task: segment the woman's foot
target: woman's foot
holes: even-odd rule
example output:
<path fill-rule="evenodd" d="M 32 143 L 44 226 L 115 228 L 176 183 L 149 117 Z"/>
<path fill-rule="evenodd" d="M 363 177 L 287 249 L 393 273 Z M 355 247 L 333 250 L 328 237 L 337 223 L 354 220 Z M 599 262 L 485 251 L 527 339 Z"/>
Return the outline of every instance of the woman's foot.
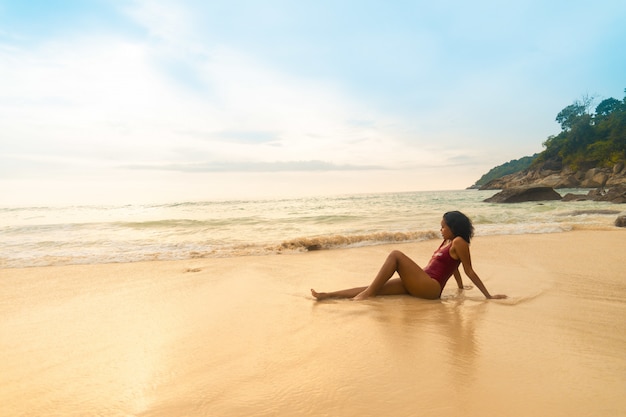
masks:
<path fill-rule="evenodd" d="M 327 293 L 319 293 L 317 292 L 313 289 L 311 289 L 311 292 L 312 296 L 318 300 L 322 300 L 330 297 L 329 296 Z"/>

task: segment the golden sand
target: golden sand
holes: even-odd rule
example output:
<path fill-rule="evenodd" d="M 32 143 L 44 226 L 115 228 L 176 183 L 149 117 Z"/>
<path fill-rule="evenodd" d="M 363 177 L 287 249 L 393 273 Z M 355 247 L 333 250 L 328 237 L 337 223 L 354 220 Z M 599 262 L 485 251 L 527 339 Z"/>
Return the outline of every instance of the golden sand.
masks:
<path fill-rule="evenodd" d="M 343 300 L 313 301 L 308 288 L 324 291 L 368 284 L 391 248 L 402 250 L 423 266 L 439 243 L 434 241 L 290 255 L 125 264 L 73 266 L 0 270 L 0 416 L 373 416 L 626 416 L 626 273 L 624 267 L 626 230 L 608 231 L 580 231 L 557 234 L 479 237 L 472 244 L 473 265 L 491 292 L 508 294 L 510 299 L 486 301 L 477 289 L 458 292 L 452 279 L 440 301 L 425 301 L 406 296 L 380 297 L 361 302 Z"/>

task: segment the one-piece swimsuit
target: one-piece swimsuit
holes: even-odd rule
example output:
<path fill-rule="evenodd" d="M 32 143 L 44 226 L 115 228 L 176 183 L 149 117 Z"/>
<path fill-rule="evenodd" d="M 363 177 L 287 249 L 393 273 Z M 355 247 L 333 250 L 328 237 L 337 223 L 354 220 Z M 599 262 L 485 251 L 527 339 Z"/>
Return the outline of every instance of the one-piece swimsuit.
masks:
<path fill-rule="evenodd" d="M 449 252 L 452 243 L 444 246 L 445 240 L 434 253 L 431 259 L 424 270 L 429 276 L 437 281 L 443 290 L 447 282 L 459 265 L 461 261 L 452 258 Z"/>

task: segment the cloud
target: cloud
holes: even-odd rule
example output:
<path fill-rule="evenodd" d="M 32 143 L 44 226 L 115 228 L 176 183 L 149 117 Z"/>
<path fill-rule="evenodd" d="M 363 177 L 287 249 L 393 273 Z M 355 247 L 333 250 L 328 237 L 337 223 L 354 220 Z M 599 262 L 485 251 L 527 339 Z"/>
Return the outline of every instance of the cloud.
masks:
<path fill-rule="evenodd" d="M 92 35 L 79 39 L 48 40 L 32 50 L 18 49 L 3 53 L 0 74 L 7 83 L 0 105 L 7 138 L 20 137 L 20 142 L 2 144 L 14 153 L 55 156 L 94 162 L 102 158 L 115 159 L 127 165 L 155 164 L 188 167 L 210 161 L 246 161 L 251 170 L 293 170 L 296 164 L 271 168 L 275 161 L 329 160 L 324 169 L 359 169 L 394 165 L 399 155 L 417 160 L 424 157 L 424 151 L 412 152 L 394 126 L 401 124 L 388 115 L 374 112 L 365 105 L 355 101 L 337 85 L 323 80 L 315 80 L 286 73 L 241 51 L 219 46 L 184 62 L 206 88 L 192 91 L 175 80 L 173 74 L 162 71 L 164 62 L 178 62 L 178 51 L 156 49 L 152 42 Z M 323 169 L 310 164 L 306 170 Z"/>
<path fill-rule="evenodd" d="M 230 142 L 255 144 L 276 142 L 279 138 L 279 132 L 277 131 L 229 130 L 210 132 L 206 132 L 194 130 L 182 130 L 178 132 L 182 135 L 197 138 L 203 140 L 209 140 Z"/>
<path fill-rule="evenodd" d="M 241 163 L 219 162 L 187 164 L 145 165 L 129 165 L 124 168 L 136 170 L 155 170 L 188 172 L 307 172 L 322 171 L 326 172 L 331 171 L 358 171 L 385 170 L 385 167 L 372 165 L 340 165 L 329 162 L 314 160 L 308 161 L 291 161 L 266 163 L 262 162 L 251 162 Z"/>
<path fill-rule="evenodd" d="M 183 38 L 188 38 L 193 27 L 190 22 L 194 20 L 193 12 L 178 2 L 158 0 L 133 0 L 120 7 L 120 11 L 128 16 L 147 31 L 149 36 L 167 42 L 174 42 L 178 39 Z"/>

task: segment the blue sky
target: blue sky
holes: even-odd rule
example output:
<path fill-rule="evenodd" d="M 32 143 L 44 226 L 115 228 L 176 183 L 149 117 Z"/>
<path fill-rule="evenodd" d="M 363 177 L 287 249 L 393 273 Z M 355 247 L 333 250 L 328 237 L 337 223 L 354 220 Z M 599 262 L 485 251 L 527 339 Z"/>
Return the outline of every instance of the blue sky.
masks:
<path fill-rule="evenodd" d="M 540 143 L 560 130 L 554 116 L 582 95 L 623 98 L 625 85 L 626 2 L 620 1 L 472 1 L 194 1 L 190 0 L 34 1 L 0 1 L 0 204 L 120 203 L 241 198 L 466 188 L 495 165 L 543 150 Z"/>

